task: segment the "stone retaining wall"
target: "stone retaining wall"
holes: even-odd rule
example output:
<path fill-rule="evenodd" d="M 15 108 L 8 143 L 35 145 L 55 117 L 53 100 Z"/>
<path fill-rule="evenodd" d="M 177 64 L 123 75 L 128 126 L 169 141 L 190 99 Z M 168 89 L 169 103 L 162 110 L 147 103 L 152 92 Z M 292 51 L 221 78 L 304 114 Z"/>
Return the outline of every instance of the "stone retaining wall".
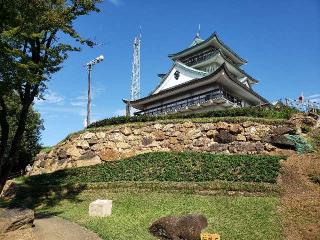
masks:
<path fill-rule="evenodd" d="M 99 164 L 102 161 L 110 161 L 128 157 L 139 154 L 154 151 L 197 151 L 217 153 L 266 154 L 277 151 L 276 144 L 273 145 L 274 136 L 279 136 L 294 131 L 294 130 L 286 125 L 282 125 L 278 126 L 251 122 L 235 123 L 218 122 L 216 123 L 194 123 L 189 121 L 182 123 L 150 123 L 114 126 L 103 130 L 88 131 L 71 137 L 58 145 L 48 153 L 41 153 L 37 156 L 33 167 L 32 174 L 36 174 L 55 171 L 61 169 Z"/>

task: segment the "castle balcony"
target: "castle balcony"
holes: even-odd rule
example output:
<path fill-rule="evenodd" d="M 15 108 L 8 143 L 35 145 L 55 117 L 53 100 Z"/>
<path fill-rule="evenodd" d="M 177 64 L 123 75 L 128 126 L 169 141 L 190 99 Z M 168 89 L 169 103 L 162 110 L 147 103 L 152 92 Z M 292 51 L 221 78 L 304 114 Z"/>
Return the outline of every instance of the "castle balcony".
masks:
<path fill-rule="evenodd" d="M 196 111 L 201 111 L 201 109 L 209 108 L 213 106 L 221 106 L 222 109 L 233 107 L 242 107 L 242 101 L 228 92 L 222 89 L 217 89 L 200 94 L 192 96 L 178 100 L 165 104 L 156 107 L 141 111 L 135 113 L 135 115 L 148 115 L 153 116 L 170 114 L 174 114 L 179 112 L 182 113 L 186 113 Z"/>

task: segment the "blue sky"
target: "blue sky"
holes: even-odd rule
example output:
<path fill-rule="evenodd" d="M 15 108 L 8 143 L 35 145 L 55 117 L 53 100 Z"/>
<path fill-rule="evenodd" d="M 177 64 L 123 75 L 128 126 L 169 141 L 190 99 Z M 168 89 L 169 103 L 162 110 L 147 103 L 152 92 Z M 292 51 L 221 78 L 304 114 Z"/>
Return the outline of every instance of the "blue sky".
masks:
<path fill-rule="evenodd" d="M 86 107 L 87 73 L 83 65 L 101 54 L 105 55 L 105 61 L 94 67 L 93 74 L 93 96 L 92 119 L 97 120 L 116 115 L 123 114 L 125 107 L 121 99 L 129 97 L 131 78 L 132 46 L 134 37 L 139 31 L 139 26 L 142 27 L 141 72 L 141 93 L 144 97 L 160 82 L 156 74 L 168 71 L 172 64 L 167 55 L 181 50 L 190 45 L 198 29 L 198 24 L 201 24 L 201 37 L 206 38 L 216 31 L 224 42 L 249 62 L 242 68 L 261 82 L 253 89 L 271 101 L 285 97 L 296 98 L 303 92 L 305 96 L 320 102 L 320 0 L 266 0 L 262 1 L 252 0 L 226 0 L 222 1 L 202 0 L 195 1 L 184 0 L 106 0 L 100 5 L 102 12 L 98 14 L 92 14 L 77 20 L 75 24 L 76 28 L 83 36 L 90 37 L 100 44 L 93 48 L 85 48 L 80 52 L 72 53 L 69 58 L 64 64 L 62 70 L 54 75 L 49 83 L 45 101 L 36 101 L 36 107 L 40 112 L 44 121 L 45 129 L 42 134 L 42 143 L 47 146 L 55 144 L 72 132 L 83 129 Z"/>

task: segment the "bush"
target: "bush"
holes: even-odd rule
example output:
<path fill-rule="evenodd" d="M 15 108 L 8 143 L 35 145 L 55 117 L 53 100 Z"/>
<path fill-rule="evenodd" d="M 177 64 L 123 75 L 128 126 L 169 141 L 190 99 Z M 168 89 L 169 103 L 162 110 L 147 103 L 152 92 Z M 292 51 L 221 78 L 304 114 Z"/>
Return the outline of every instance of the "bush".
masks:
<path fill-rule="evenodd" d="M 280 160 L 284 158 L 278 156 L 240 155 L 219 155 L 207 153 L 185 152 L 180 153 L 168 152 L 157 152 L 155 153 L 148 153 L 129 158 L 124 160 L 112 162 L 108 162 L 95 166 L 64 170 L 49 174 L 45 174 L 31 177 L 25 181 L 32 184 L 47 184 L 51 185 L 77 183 L 130 181 L 146 181 L 201 182 L 217 180 L 253 182 L 262 182 L 275 183 L 280 169 Z"/>
<path fill-rule="evenodd" d="M 305 140 L 304 137 L 303 137 L 299 135 L 287 135 L 286 137 L 295 144 L 296 151 L 301 154 L 306 153 L 312 152 L 313 150 L 313 149 L 312 145 Z"/>
<path fill-rule="evenodd" d="M 280 119 L 289 119 L 292 115 L 292 114 L 297 112 L 297 110 L 288 107 L 284 107 L 280 109 L 277 109 L 273 107 L 248 107 L 244 108 L 236 108 L 224 110 L 204 112 L 203 113 L 178 114 L 155 116 L 147 116 L 145 115 L 128 117 L 124 116 L 114 117 L 95 122 L 88 126 L 88 128 L 95 128 L 110 125 L 139 122 L 147 122 L 159 120 L 182 119 L 200 118 L 221 117 L 253 117 L 257 118 Z"/>

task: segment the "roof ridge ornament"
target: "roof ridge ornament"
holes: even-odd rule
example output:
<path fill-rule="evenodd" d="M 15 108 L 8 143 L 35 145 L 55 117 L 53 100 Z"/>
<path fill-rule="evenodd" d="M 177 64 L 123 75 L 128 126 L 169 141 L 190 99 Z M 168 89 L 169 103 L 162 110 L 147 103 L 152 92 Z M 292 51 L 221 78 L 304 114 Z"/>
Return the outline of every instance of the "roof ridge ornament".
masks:
<path fill-rule="evenodd" d="M 193 41 L 190 46 L 191 47 L 192 47 L 199 44 L 200 43 L 204 41 L 201 37 L 200 34 L 201 29 L 201 25 L 199 23 L 198 30 L 198 31 L 195 36 Z"/>
<path fill-rule="evenodd" d="M 198 31 L 196 35 L 196 37 L 201 38 L 200 35 L 201 30 L 201 26 L 199 22 Z"/>

